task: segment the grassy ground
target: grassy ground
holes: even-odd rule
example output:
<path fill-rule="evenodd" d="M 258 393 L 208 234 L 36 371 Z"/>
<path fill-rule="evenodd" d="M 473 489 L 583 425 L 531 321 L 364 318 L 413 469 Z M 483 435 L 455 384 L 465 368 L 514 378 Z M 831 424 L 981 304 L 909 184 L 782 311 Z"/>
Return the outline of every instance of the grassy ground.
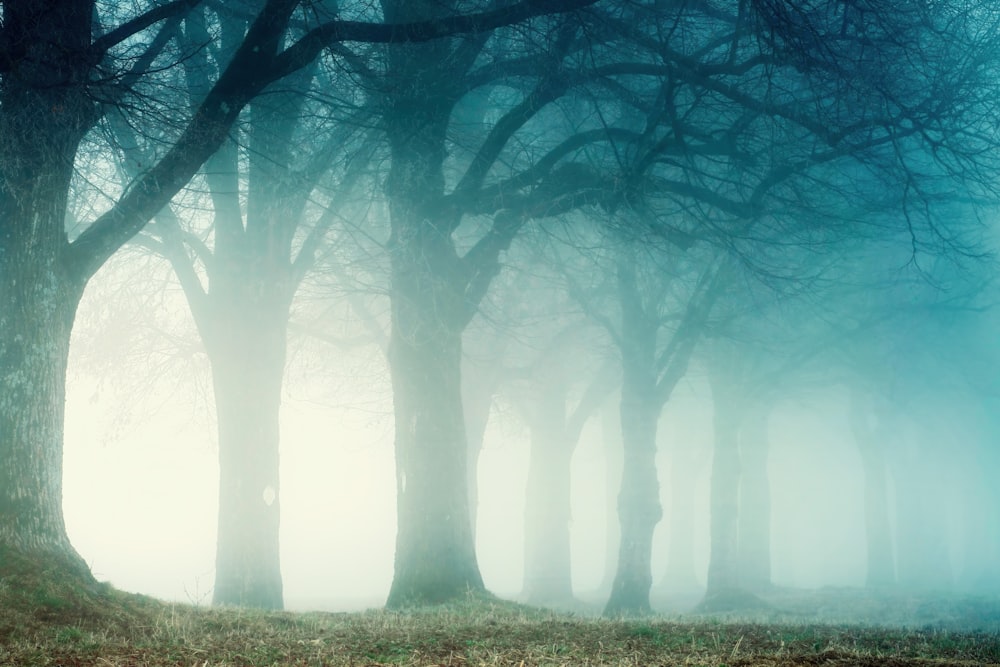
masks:
<path fill-rule="evenodd" d="M 0 665 L 100 665 L 105 666 L 178 665 L 206 667 L 228 665 L 604 665 L 809 666 L 886 665 L 1000 665 L 1000 636 L 995 629 L 966 630 L 953 612 L 970 608 L 984 627 L 1000 619 L 989 616 L 994 608 L 953 600 L 951 606 L 932 605 L 937 617 L 920 626 L 919 613 L 909 627 L 878 627 L 856 624 L 817 622 L 805 613 L 822 599 L 846 613 L 859 595 L 844 590 L 808 594 L 777 591 L 767 605 L 750 616 L 737 614 L 691 615 L 626 620 L 604 620 L 578 615 L 544 611 L 486 598 L 472 598 L 450 606 L 404 612 L 372 611 L 360 613 L 271 613 L 197 608 L 123 594 L 102 586 L 83 591 L 71 591 L 58 581 L 19 582 L 8 579 L 0 581 Z M 912 610 L 900 600 L 890 604 L 899 620 Z M 784 610 L 775 605 L 784 598 Z"/>

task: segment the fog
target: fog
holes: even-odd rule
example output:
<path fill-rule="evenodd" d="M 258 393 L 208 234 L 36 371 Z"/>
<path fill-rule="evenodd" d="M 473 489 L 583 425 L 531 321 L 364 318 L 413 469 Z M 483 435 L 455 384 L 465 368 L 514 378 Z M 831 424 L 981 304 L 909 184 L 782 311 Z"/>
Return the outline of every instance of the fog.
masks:
<path fill-rule="evenodd" d="M 214 574 L 219 468 L 207 359 L 198 351 L 178 356 L 166 351 L 153 339 L 134 336 L 112 356 L 100 357 L 86 347 L 92 333 L 83 328 L 76 335 L 69 376 L 64 463 L 64 507 L 69 536 L 96 576 L 122 589 L 198 605 L 210 605 Z M 300 342 L 288 369 L 281 410 L 281 568 L 287 609 L 353 610 L 383 605 L 392 581 L 396 526 L 391 393 L 381 354 L 374 346 L 348 352 Z M 847 390 L 834 382 L 790 396 L 779 404 L 769 419 L 770 450 L 767 467 L 771 498 L 771 580 L 775 586 L 796 588 L 863 587 L 866 579 L 865 491 L 863 466 L 849 427 Z M 693 371 L 679 386 L 660 419 L 657 460 L 663 517 L 656 530 L 652 564 L 654 609 L 684 611 L 696 604 L 704 586 L 709 557 L 712 407 L 706 379 Z M 913 578 L 915 588 L 986 592 L 999 590 L 1000 581 L 988 551 L 976 553 L 970 534 L 982 529 L 968 508 L 976 503 L 996 503 L 995 494 L 976 477 L 983 465 L 976 450 L 943 442 L 984 437 L 967 412 L 943 410 L 934 420 L 908 427 L 940 439 L 938 455 L 927 454 L 926 487 L 920 493 L 931 499 L 940 531 L 928 544 L 946 543 L 948 571 Z M 522 593 L 525 495 L 529 457 L 528 432 L 510 409 L 495 405 L 478 464 L 477 555 L 487 589 L 503 597 L 517 600 Z M 608 534 L 609 510 L 618 491 L 607 471 L 620 469 L 620 443 L 606 443 L 608 427 L 600 422 L 617 413 L 614 396 L 603 410 L 588 421 L 572 459 L 571 515 L 572 583 L 576 596 L 596 609 L 606 597 L 616 536 Z M 693 517 L 694 586 L 679 591 L 666 584 L 673 502 Z M 80 322 L 100 322 L 98 336 L 122 327 L 147 327 L 123 316 L 129 305 L 109 303 L 103 278 L 123 269 L 114 267 L 98 277 L 82 306 Z M 190 327 L 180 295 L 164 301 L 161 313 L 182 332 Z M 677 502 L 671 495 L 672 466 L 692 481 L 694 494 Z M 893 543 L 901 510 L 892 489 L 889 509 Z"/>

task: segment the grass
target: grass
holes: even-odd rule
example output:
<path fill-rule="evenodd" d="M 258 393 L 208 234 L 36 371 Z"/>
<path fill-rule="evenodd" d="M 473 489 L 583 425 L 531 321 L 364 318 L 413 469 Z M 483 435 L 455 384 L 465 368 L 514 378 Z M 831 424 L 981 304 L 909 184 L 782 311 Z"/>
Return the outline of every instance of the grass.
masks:
<path fill-rule="evenodd" d="M 398 612 L 379 610 L 357 613 L 268 613 L 248 610 L 199 608 L 121 593 L 105 586 L 70 595 L 57 584 L 13 589 L 8 578 L 0 586 L 0 665 L 120 666 L 195 665 L 199 667 L 289 665 L 456 665 L 562 666 L 567 665 L 702 665 L 714 667 L 820 665 L 831 667 L 854 665 L 1000 665 L 1000 636 L 995 631 L 957 629 L 942 621 L 919 627 L 880 627 L 856 624 L 804 622 L 793 610 L 787 617 L 721 615 L 658 617 L 627 620 L 609 620 L 537 609 L 485 597 L 472 597 L 452 605 Z M 834 591 L 825 598 L 850 597 L 846 591 Z M 787 602 L 795 596 L 783 591 Z"/>

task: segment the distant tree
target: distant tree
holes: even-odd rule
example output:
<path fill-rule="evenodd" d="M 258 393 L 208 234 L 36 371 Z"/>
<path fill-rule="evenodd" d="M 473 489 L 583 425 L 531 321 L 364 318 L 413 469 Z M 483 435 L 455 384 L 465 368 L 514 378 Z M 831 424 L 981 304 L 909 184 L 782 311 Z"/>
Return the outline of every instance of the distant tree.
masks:
<path fill-rule="evenodd" d="M 618 225 L 640 239 L 656 234 L 680 248 L 708 240 L 726 248 L 760 274 L 789 274 L 802 260 L 796 249 L 809 249 L 818 258 L 845 241 L 906 231 L 913 252 L 923 258 L 943 250 L 964 251 L 964 220 L 942 228 L 936 216 L 949 210 L 951 188 L 961 188 L 963 200 L 989 196 L 995 140 L 996 101 L 985 91 L 992 90 L 996 32 L 997 13 L 987 5 L 907 3 L 888 12 L 849 3 L 777 3 L 762 1 L 726 8 L 710 3 L 648 13 L 609 18 L 606 29 L 647 48 L 663 66 L 659 78 L 619 80 L 621 98 L 644 141 L 616 151 L 618 194 L 609 207 L 644 211 L 642 218 L 622 216 Z M 722 452 L 735 451 L 740 416 L 724 410 L 740 407 L 725 381 L 717 383 L 717 443 L 713 491 L 713 546 L 718 556 L 710 566 L 709 587 L 728 588 L 738 580 L 736 515 L 738 470 Z M 644 495 L 643 536 L 660 518 L 648 449 L 630 478 L 628 453 L 622 493 L 623 546 L 642 554 L 630 568 L 623 550 L 618 572 L 632 571 L 628 592 L 612 592 L 609 614 L 648 610 L 646 541 L 626 535 L 626 499 Z M 629 429 L 649 431 L 650 420 L 629 412 L 629 361 L 626 356 L 622 406 L 626 453 L 629 447 Z M 649 354 L 633 365 L 647 388 L 636 396 L 650 395 Z M 637 104 L 652 82 L 658 81 L 657 104 Z M 952 58 L 956 39 L 977 56 Z M 634 262 L 626 261 L 619 281 L 627 286 Z M 892 218 L 874 214 L 888 206 L 903 213 Z M 637 324 L 650 321 L 641 309 L 632 307 Z M 628 321 L 628 303 L 623 299 L 623 324 Z"/>
<path fill-rule="evenodd" d="M 211 364 L 219 436 L 220 496 L 214 602 L 279 609 L 283 606 L 279 551 L 280 486 L 279 481 L 279 411 L 285 367 L 287 331 L 292 301 L 341 205 L 330 189 L 347 190 L 360 173 L 356 151 L 364 149 L 364 142 L 351 141 L 360 130 L 349 122 L 334 123 L 306 99 L 315 79 L 332 98 L 342 82 L 334 83 L 312 63 L 251 102 L 238 129 L 207 162 L 197 185 L 207 191 L 210 202 L 201 202 L 196 190 L 160 212 L 141 241 L 169 259 L 183 288 Z M 190 99 L 196 105 L 218 65 L 201 46 L 211 41 L 209 25 L 218 25 L 219 38 L 214 59 L 224 63 L 236 49 L 245 21 L 230 8 L 215 15 L 198 8 L 185 19 L 183 72 Z M 125 167 L 146 161 L 139 138 L 126 143 Z M 203 220 L 203 210 L 212 212 L 211 241 Z M 341 162 L 356 166 L 346 174 L 339 167 Z M 313 5 L 313 18 L 320 17 L 320 5 Z M 316 202 L 327 202 L 325 210 L 316 211 Z M 126 126 L 119 135 L 130 135 Z"/>

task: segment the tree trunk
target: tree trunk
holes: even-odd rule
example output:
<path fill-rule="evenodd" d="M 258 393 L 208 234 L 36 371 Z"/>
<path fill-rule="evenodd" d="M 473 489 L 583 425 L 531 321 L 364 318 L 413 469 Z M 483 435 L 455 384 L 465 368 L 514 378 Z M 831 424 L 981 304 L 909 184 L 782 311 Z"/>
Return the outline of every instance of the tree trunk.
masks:
<path fill-rule="evenodd" d="M 62 475 L 66 369 L 74 316 L 90 273 L 71 253 L 65 229 L 68 193 L 78 144 L 96 117 L 93 99 L 79 82 L 89 80 L 90 2 L 41 3 L 16 0 L 3 4 L 5 53 L 13 70 L 0 79 L 0 383 L 0 580 L 19 564 L 49 578 L 62 576 L 87 587 L 95 582 L 88 568 L 70 544 L 65 528 L 62 505 Z"/>
<path fill-rule="evenodd" d="M 738 380 L 728 373 L 729 368 L 710 370 L 709 377 L 713 396 L 714 414 L 713 418 L 714 434 L 714 445 L 710 484 L 710 550 L 706 586 L 705 605 L 712 606 L 719 601 L 725 607 L 740 591 L 739 564 L 739 492 L 741 471 L 738 438 L 741 415 L 737 390 L 735 385 Z"/>
<path fill-rule="evenodd" d="M 668 524 L 670 532 L 670 537 L 666 567 L 660 586 L 669 594 L 688 594 L 700 589 L 695 572 L 694 557 L 695 518 L 694 501 L 699 466 L 697 451 L 689 445 L 679 446 L 675 444 L 671 453 L 671 469 L 670 484 L 671 506 Z"/>
<path fill-rule="evenodd" d="M 499 368 L 501 362 L 497 359 L 473 360 L 466 358 L 462 366 L 462 399 L 468 448 L 468 469 L 467 476 L 471 530 L 475 542 L 478 514 L 478 464 L 500 375 Z"/>
<path fill-rule="evenodd" d="M 283 605 L 279 550 L 280 485 L 279 480 L 279 415 L 285 360 L 288 307 L 286 299 L 253 299 L 253 282 L 248 280 L 241 299 L 236 299 L 227 306 L 220 304 L 216 324 L 220 333 L 209 337 L 209 352 L 212 368 L 219 436 L 220 485 L 214 604 L 247 606 L 268 609 L 281 609 Z"/>
<path fill-rule="evenodd" d="M 771 504 L 768 471 L 769 438 L 768 429 L 769 406 L 757 405 L 747 415 L 740 430 L 739 448 L 741 469 L 739 488 L 739 523 L 738 527 L 740 578 L 740 584 L 750 591 L 761 592 L 771 587 Z"/>
<path fill-rule="evenodd" d="M 442 205 L 447 129 L 452 108 L 461 93 L 455 86 L 456 74 L 448 64 L 452 43 L 447 39 L 426 44 L 389 46 L 389 78 L 394 82 L 384 118 L 392 162 L 385 186 L 390 208 L 391 330 L 388 353 L 393 387 L 397 484 L 397 530 L 394 575 L 387 602 L 389 607 L 442 602 L 484 589 L 475 553 L 468 490 L 468 448 L 461 394 L 462 333 L 476 304 L 467 303 L 468 271 L 458 256 L 453 237 L 461 214 Z M 386 22 L 401 22 L 450 14 L 453 4 L 424 0 L 382 0 Z"/>
<path fill-rule="evenodd" d="M 393 274 L 393 325 L 389 356 L 393 384 L 397 478 L 397 533 L 394 576 L 387 604 L 391 607 L 441 602 L 464 595 L 467 591 L 484 589 L 474 550 L 467 487 L 467 447 L 460 391 L 461 327 L 446 317 L 434 292 L 435 277 L 425 267 L 419 277 L 413 273 L 420 270 L 420 265 L 400 261 L 397 254 Z"/>
<path fill-rule="evenodd" d="M 22 253 L 5 242 L 4 249 L 8 254 L 0 264 L 0 443 L 0 575 L 3 565 L 19 562 L 36 564 L 43 571 L 54 570 L 78 579 L 81 584 L 92 584 L 93 579 L 86 565 L 70 544 L 65 528 L 62 505 L 62 462 L 66 372 L 72 324 L 83 286 L 67 278 L 53 260 L 44 256 L 44 248 L 24 248 Z"/>
<path fill-rule="evenodd" d="M 659 411 L 658 403 L 642 395 L 637 395 L 629 388 L 627 378 L 622 387 L 623 396 L 621 409 L 624 452 L 623 472 L 618 500 L 618 512 L 621 535 L 618 557 L 618 565 L 609 600 L 603 613 L 609 616 L 642 614 L 651 612 L 649 597 L 652 582 L 652 545 L 655 528 L 663 515 L 659 499 L 659 484 L 655 465 L 656 449 L 656 428 Z"/>
<path fill-rule="evenodd" d="M 658 420 L 663 405 L 656 399 L 655 355 L 657 323 L 644 312 L 631 266 L 623 261 L 618 270 L 619 293 L 622 311 L 622 372 L 621 420 L 624 457 L 622 478 L 618 501 L 618 513 L 621 529 L 617 571 L 604 613 L 609 616 L 643 614 L 651 612 L 649 597 L 652 582 L 651 560 L 654 529 L 662 517 L 655 457 Z"/>
<path fill-rule="evenodd" d="M 574 443 L 569 442 L 566 426 L 567 381 L 558 362 L 544 363 L 534 380 L 531 406 L 527 409 L 530 434 L 530 454 L 526 492 L 524 574 L 522 597 L 532 604 L 564 603 L 572 599 L 570 539 L 571 491 L 570 469 Z"/>
<path fill-rule="evenodd" d="M 890 527 L 886 465 L 883 439 L 894 435 L 889 432 L 892 427 L 887 421 L 887 414 L 874 415 L 878 422 L 872 425 L 870 398 L 854 389 L 850 398 L 850 424 L 861 459 L 864 477 L 864 496 L 865 530 L 867 545 L 867 561 L 866 588 L 880 588 L 893 585 L 895 581 L 895 566 L 893 556 Z"/>
<path fill-rule="evenodd" d="M 599 590 L 609 596 L 617 568 L 617 558 L 620 541 L 620 526 L 616 509 L 617 505 L 617 495 L 615 491 L 622 477 L 622 454 L 620 411 L 620 401 L 610 401 L 603 406 L 601 417 L 602 433 L 605 455 L 605 493 L 607 500 L 607 508 L 605 524 L 605 558 L 604 573 Z"/>

